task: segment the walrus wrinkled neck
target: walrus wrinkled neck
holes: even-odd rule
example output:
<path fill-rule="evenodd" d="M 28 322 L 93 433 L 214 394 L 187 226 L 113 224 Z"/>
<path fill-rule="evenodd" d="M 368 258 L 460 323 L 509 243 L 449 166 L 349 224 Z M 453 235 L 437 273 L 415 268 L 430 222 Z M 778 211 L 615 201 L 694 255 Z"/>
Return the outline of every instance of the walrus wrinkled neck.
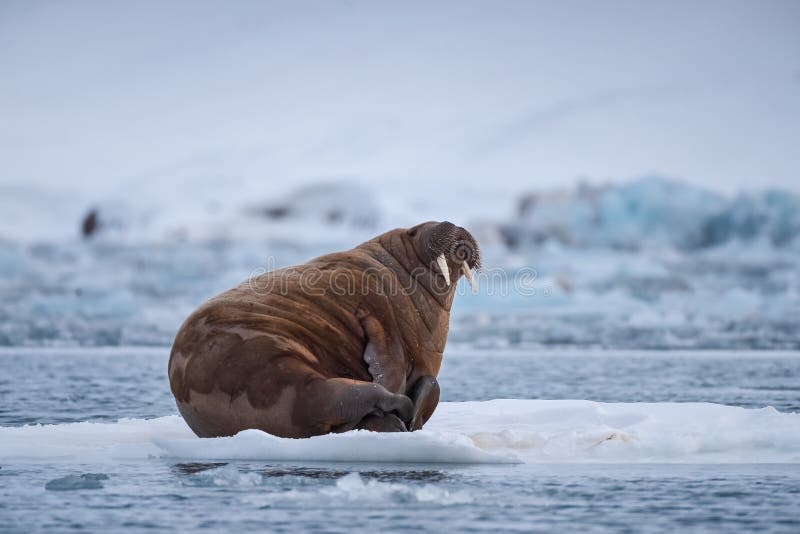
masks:
<path fill-rule="evenodd" d="M 433 270 L 421 256 L 412 242 L 404 233 L 396 232 L 390 232 L 376 238 L 373 242 L 392 260 L 387 262 L 384 254 L 370 254 L 391 270 L 403 269 L 405 277 L 413 281 L 416 287 L 405 288 L 410 292 L 419 292 L 427 301 L 449 314 L 455 295 L 455 284 L 444 286 L 439 274 Z"/>

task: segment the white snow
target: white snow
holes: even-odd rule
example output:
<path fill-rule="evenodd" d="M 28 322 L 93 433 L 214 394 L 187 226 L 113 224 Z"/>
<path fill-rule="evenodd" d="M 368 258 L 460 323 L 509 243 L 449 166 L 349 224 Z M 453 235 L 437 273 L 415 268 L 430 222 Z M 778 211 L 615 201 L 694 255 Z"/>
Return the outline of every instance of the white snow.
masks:
<path fill-rule="evenodd" d="M 772 408 L 750 409 L 706 403 L 601 403 L 584 400 L 497 400 L 441 403 L 424 430 L 415 433 L 383 434 L 359 431 L 300 440 L 278 438 L 253 429 L 228 438 L 202 439 L 195 437 L 178 415 L 148 420 L 124 419 L 114 423 L 80 423 L 0 428 L 0 457 L 5 461 L 49 461 L 106 462 L 160 458 L 203 460 L 236 460 L 429 463 L 766 463 L 775 462 L 800 463 L 800 414 L 782 413 Z"/>

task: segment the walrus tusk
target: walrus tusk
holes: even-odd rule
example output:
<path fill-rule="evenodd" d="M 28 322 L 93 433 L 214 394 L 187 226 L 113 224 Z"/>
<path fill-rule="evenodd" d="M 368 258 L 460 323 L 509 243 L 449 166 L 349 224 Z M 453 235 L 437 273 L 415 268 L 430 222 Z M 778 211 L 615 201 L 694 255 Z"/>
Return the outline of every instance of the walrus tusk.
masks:
<path fill-rule="evenodd" d="M 471 270 L 468 265 L 466 261 L 462 261 L 462 267 L 464 271 L 465 276 L 470 284 L 473 294 L 478 294 L 478 287 Z"/>
<path fill-rule="evenodd" d="M 449 286 L 450 282 L 449 269 L 444 254 L 440 254 L 436 259 L 439 269 L 444 277 L 446 282 L 446 285 Z"/>

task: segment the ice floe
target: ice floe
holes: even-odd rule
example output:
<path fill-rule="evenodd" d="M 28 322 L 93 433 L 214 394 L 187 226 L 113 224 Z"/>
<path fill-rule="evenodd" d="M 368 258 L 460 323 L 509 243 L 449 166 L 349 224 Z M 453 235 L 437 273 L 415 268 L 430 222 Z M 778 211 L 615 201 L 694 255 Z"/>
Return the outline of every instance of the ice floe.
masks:
<path fill-rule="evenodd" d="M 772 408 L 750 409 L 707 403 L 603 403 L 581 400 L 505 400 L 442 403 L 423 431 L 413 433 L 385 434 L 359 431 L 300 440 L 279 438 L 252 429 L 231 437 L 204 439 L 195 437 L 180 417 L 170 416 L 147 420 L 127 419 L 112 423 L 80 423 L 0 428 L 0 456 L 3 460 L 99 462 L 159 458 L 199 461 L 228 460 L 296 461 L 307 462 L 480 463 L 719 463 L 800 462 L 800 414 L 778 412 Z"/>

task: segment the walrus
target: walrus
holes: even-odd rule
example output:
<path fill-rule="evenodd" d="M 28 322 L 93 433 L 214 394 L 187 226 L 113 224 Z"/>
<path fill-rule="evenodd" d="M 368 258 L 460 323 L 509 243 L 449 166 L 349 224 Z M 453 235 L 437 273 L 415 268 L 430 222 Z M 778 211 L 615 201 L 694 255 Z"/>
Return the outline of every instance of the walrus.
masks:
<path fill-rule="evenodd" d="M 471 233 L 451 223 L 430 221 L 410 228 L 396 228 L 346 251 L 321 256 L 301 265 L 277 270 L 254 277 L 204 303 L 186 319 L 176 335 L 168 365 L 170 385 L 179 410 L 189 427 L 200 437 L 230 436 L 246 429 L 258 429 L 280 437 L 301 438 L 358 429 L 386 432 L 420 430 L 436 409 L 440 394 L 438 376 L 449 328 L 449 315 L 459 277 L 464 275 L 476 291 L 472 270 L 480 266 L 479 248 Z"/>

